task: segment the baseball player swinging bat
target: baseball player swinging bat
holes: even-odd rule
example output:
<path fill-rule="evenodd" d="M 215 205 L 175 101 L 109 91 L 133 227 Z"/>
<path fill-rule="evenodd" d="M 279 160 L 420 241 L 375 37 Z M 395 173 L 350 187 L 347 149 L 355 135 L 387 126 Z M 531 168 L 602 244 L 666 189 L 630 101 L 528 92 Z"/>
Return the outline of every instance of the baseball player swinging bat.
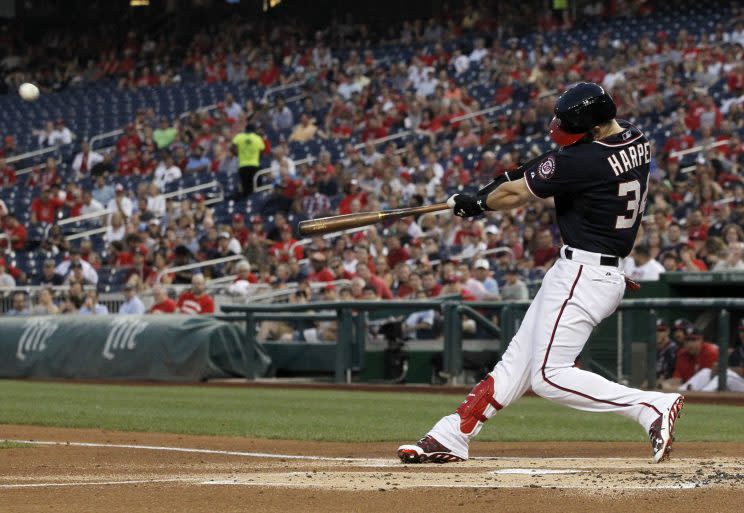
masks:
<path fill-rule="evenodd" d="M 651 161 L 650 142 L 641 130 L 628 122 L 616 119 L 617 108 L 611 96 L 599 84 L 580 82 L 565 91 L 557 100 L 549 136 L 561 148 L 545 156 L 500 184 L 494 182 L 475 195 L 455 194 L 448 201 L 455 215 L 468 218 L 482 215 L 490 211 L 506 211 L 527 205 L 534 198 L 553 198 L 563 246 L 559 257 L 548 271 L 517 332 L 509 343 L 501 359 L 487 376 L 475 386 L 455 412 L 444 416 L 418 442 L 399 446 L 398 455 L 403 463 L 446 463 L 466 460 L 469 456 L 469 444 L 486 422 L 518 399 L 529 389 L 540 396 L 562 405 L 585 411 L 617 413 L 641 425 L 651 441 L 652 462 L 657 463 L 669 458 L 676 423 L 684 403 L 682 394 L 632 389 L 574 365 L 594 328 L 617 309 L 626 289 L 623 260 L 631 251 L 640 227 L 646 204 Z"/>
<path fill-rule="evenodd" d="M 396 220 L 401 218 L 449 209 L 448 204 L 443 202 L 430 205 L 372 212 L 358 213 L 327 217 L 303 221 L 299 225 L 299 234 L 305 236 L 322 235 L 328 233 L 346 230 L 370 225 L 385 221 Z"/>

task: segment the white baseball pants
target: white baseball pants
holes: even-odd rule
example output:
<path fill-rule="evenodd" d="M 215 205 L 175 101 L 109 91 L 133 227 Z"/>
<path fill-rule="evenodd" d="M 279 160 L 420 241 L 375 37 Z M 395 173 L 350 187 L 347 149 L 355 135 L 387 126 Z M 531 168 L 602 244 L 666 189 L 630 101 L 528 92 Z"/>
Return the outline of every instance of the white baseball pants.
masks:
<path fill-rule="evenodd" d="M 494 379 L 494 398 L 502 408 L 519 399 L 530 387 L 537 394 L 549 400 L 580 410 L 596 412 L 614 412 L 639 422 L 647 431 L 660 414 L 676 400 L 677 395 L 637 390 L 610 381 L 596 374 L 576 368 L 574 364 L 595 326 L 615 311 L 624 294 L 625 286 L 622 268 L 598 265 L 600 255 L 573 249 L 573 260 L 560 258 L 548 272 L 518 331 L 510 343 L 501 360 L 490 373 Z M 481 423 L 467 436 L 460 431 L 460 416 L 456 412 L 441 419 L 429 433 L 459 457 L 468 458 L 468 440 L 480 431 Z M 489 404 L 484 413 L 485 418 L 493 416 L 498 410 Z"/>
<path fill-rule="evenodd" d="M 711 369 L 705 368 L 699 371 L 694 375 L 685 383 L 679 387 L 680 392 L 688 390 L 693 391 L 718 392 L 718 375 L 712 373 Z M 744 378 L 736 372 L 727 368 L 727 390 L 735 392 L 744 392 Z"/>

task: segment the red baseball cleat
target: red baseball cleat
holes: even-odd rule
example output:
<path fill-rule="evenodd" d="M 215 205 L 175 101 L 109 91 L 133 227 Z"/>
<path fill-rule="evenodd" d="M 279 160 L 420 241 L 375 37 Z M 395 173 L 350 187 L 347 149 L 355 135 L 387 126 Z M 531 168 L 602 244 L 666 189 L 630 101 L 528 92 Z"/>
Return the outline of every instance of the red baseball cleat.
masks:
<path fill-rule="evenodd" d="M 679 395 L 673 404 L 654 422 L 649 430 L 649 437 L 651 441 L 653 453 L 653 463 L 658 463 L 668 460 L 670 455 L 672 444 L 674 440 L 674 429 L 676 420 L 679 418 L 681 409 L 684 405 L 684 397 Z"/>
<path fill-rule="evenodd" d="M 447 448 L 430 435 L 426 435 L 414 445 L 403 445 L 398 448 L 398 455 L 403 463 L 444 463 L 464 461 L 464 459 L 455 455 Z"/>

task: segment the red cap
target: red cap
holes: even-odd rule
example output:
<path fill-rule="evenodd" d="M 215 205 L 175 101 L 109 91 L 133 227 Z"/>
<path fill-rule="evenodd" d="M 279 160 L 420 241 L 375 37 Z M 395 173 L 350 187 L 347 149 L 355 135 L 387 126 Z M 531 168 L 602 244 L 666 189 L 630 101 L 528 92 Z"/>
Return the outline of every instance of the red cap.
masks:
<path fill-rule="evenodd" d="M 453 157 L 453 163 L 457 164 L 461 164 L 463 161 L 462 157 L 458 155 L 457 155 Z"/>
<path fill-rule="evenodd" d="M 561 127 L 561 120 L 554 116 L 549 125 L 550 136 L 553 141 L 560 146 L 569 146 L 574 144 L 583 138 L 586 134 L 586 132 L 580 133 L 573 133 L 565 131 Z"/>
<path fill-rule="evenodd" d="M 335 291 L 336 289 L 335 285 L 331 284 L 329 284 L 324 287 L 325 292 L 326 291 Z"/>
<path fill-rule="evenodd" d="M 204 197 L 202 194 L 198 193 L 194 195 L 194 200 L 198 202 L 200 202 L 204 201 Z"/>
<path fill-rule="evenodd" d="M 259 215 L 252 215 L 250 221 L 251 219 L 251 223 L 254 224 L 262 223 L 263 221 L 262 217 Z"/>
<path fill-rule="evenodd" d="M 232 218 L 233 222 L 244 222 L 245 217 L 244 216 L 244 215 L 239 213 L 235 213 Z"/>
<path fill-rule="evenodd" d="M 412 180 L 412 175 L 411 173 L 407 171 L 404 171 L 400 173 L 400 178 L 409 182 L 413 181 Z"/>

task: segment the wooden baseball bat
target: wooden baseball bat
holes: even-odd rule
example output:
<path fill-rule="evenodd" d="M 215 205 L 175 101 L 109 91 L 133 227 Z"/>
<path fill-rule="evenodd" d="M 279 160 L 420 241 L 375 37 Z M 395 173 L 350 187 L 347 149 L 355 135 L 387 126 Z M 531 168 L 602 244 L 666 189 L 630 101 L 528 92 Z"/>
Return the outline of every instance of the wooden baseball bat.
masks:
<path fill-rule="evenodd" d="M 389 210 L 333 216 L 303 221 L 299 225 L 299 234 L 305 236 L 322 235 L 328 233 L 356 228 L 374 224 L 385 221 L 393 220 L 415 215 L 445 210 L 449 208 L 445 202 L 429 205 Z"/>

